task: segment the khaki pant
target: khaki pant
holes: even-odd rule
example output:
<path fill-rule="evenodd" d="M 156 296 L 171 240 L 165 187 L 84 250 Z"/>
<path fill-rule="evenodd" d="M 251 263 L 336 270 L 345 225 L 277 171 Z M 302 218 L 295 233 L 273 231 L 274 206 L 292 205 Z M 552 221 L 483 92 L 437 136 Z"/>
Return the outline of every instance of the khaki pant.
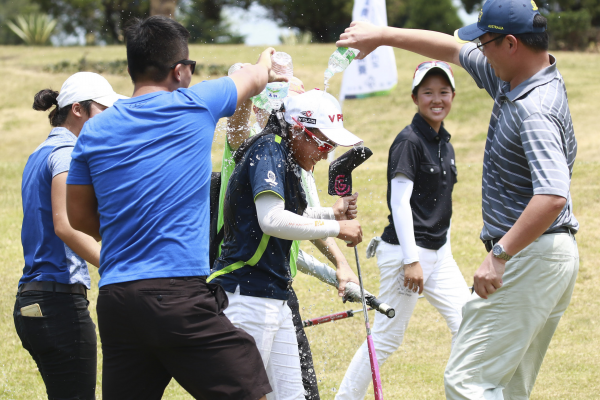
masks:
<path fill-rule="evenodd" d="M 463 319 L 445 371 L 445 387 L 447 399 L 492 400 L 520 400 L 529 398 L 544 357 L 557 326 L 570 301 L 579 268 L 579 256 L 576 242 L 572 235 L 566 233 L 543 235 L 506 263 L 506 271 L 503 277 L 503 286 L 486 300 L 474 294 L 463 308 Z"/>

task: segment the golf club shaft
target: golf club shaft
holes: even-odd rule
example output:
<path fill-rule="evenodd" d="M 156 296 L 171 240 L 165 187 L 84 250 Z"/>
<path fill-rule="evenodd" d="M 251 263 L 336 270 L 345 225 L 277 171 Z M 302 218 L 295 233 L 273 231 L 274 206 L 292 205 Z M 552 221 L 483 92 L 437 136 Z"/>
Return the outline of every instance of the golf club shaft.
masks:
<path fill-rule="evenodd" d="M 372 376 L 375 400 L 383 400 L 382 386 L 380 376 L 375 348 L 373 340 L 371 336 L 371 331 L 368 317 L 366 301 L 365 300 L 364 288 L 357 247 L 356 245 L 354 248 L 358 275 L 360 286 L 363 308 L 365 323 L 367 334 L 367 342 L 371 367 Z"/>
<path fill-rule="evenodd" d="M 364 312 L 362 308 L 357 310 L 349 310 L 319 317 L 311 319 L 303 320 L 303 327 L 308 327 L 325 323 L 338 320 L 349 318 L 354 316 L 355 314 Z M 372 310 L 370 307 L 368 311 Z"/>

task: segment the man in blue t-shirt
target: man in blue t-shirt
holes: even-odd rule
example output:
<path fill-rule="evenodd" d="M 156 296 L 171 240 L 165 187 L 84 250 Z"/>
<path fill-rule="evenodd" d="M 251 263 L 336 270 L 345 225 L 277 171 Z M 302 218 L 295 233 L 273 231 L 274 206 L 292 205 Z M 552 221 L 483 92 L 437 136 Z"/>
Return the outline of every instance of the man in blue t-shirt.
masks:
<path fill-rule="evenodd" d="M 72 155 L 73 160 L 68 180 L 68 209 L 70 221 L 74 228 L 102 238 L 100 262 L 100 291 L 97 309 L 103 352 L 103 396 L 112 399 L 158 399 L 173 376 L 195 398 L 243 399 L 254 400 L 263 398 L 271 389 L 253 339 L 243 331 L 234 327 L 223 313 L 228 299 L 219 285 L 205 283 L 210 270 L 208 263 L 209 226 L 209 188 L 212 165 L 210 154 L 214 131 L 219 119 L 233 114 L 238 104 L 261 92 L 267 83 L 279 79 L 271 70 L 270 49 L 263 52 L 256 65 L 246 67 L 229 77 L 201 83 L 188 88 L 196 63 L 188 58 L 188 31 L 178 23 L 165 17 L 151 17 L 144 20 L 136 20 L 126 31 L 128 69 L 134 84 L 134 96 L 119 103 L 99 120 L 85 126 Z"/>

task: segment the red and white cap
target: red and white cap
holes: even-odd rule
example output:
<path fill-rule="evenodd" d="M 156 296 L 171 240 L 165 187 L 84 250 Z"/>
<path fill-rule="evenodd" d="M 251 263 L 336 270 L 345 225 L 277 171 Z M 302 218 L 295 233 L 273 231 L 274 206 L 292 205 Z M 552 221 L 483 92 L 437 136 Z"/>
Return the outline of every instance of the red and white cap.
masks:
<path fill-rule="evenodd" d="M 78 102 L 92 100 L 106 107 L 111 107 L 118 99 L 127 99 L 127 97 L 116 93 L 108 81 L 99 74 L 90 72 L 78 72 L 69 77 L 63 84 L 59 93 L 57 100 L 59 108 Z"/>
<path fill-rule="evenodd" d="M 436 68 L 444 72 L 450 83 L 452 88 L 455 89 L 455 82 L 452 69 L 450 65 L 444 61 L 436 60 L 426 61 L 419 64 L 415 70 L 413 78 L 412 89 L 419 85 L 425 77 L 431 70 Z"/>
<path fill-rule="evenodd" d="M 318 89 L 314 89 L 302 94 L 285 98 L 283 101 L 285 109 L 284 117 L 287 122 L 292 125 L 296 124 L 293 119 L 294 118 L 307 128 L 317 128 L 331 141 L 340 146 L 349 147 L 361 144 L 363 140 L 359 138 L 344 128 L 343 123 L 343 115 L 338 101 L 331 95 Z"/>

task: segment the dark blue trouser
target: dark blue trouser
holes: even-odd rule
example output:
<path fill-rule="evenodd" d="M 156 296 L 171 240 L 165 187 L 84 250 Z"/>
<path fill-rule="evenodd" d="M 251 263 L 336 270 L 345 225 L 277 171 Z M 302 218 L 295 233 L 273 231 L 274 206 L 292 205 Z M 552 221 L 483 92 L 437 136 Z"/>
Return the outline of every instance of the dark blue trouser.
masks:
<path fill-rule="evenodd" d="M 95 399 L 97 360 L 97 341 L 95 327 L 88 310 L 88 302 L 84 295 L 52 292 L 28 291 L 17 295 L 13 314 L 16 330 L 24 348 L 29 351 L 36 363 L 46 386 L 47 395 L 50 400 L 62 400 L 67 399 L 80 400 Z M 21 308 L 35 303 L 39 304 L 43 317 L 27 317 L 21 315 Z"/>

